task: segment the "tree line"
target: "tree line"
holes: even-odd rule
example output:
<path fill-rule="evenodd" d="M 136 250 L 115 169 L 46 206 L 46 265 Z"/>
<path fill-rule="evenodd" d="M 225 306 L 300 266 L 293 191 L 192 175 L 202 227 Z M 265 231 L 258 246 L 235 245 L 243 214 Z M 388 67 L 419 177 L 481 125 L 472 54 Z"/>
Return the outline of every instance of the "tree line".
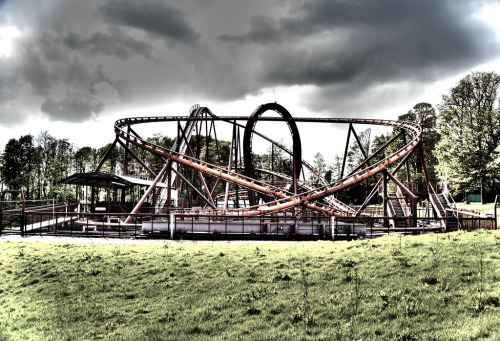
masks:
<path fill-rule="evenodd" d="M 423 129 L 422 146 L 431 182 L 444 181 L 454 195 L 461 194 L 464 189 L 492 187 L 500 180 L 500 76 L 494 72 L 473 72 L 461 80 L 443 96 L 437 110 L 430 103 L 419 103 L 406 113 L 399 116 L 398 120 L 418 123 Z M 73 189 L 58 182 L 71 174 L 93 171 L 110 147 L 111 143 L 99 148 L 87 147 L 77 147 L 65 139 L 57 139 L 45 131 L 36 136 L 28 135 L 9 140 L 0 156 L 0 182 L 3 189 L 23 189 L 26 197 L 31 199 L 54 198 L 61 203 L 74 199 Z M 388 156 L 407 142 L 398 129 L 372 138 L 370 129 L 357 132 L 364 151 L 370 155 L 389 141 L 395 139 L 373 162 Z M 216 141 L 209 136 L 191 140 L 197 157 L 218 165 L 226 165 L 230 152 L 230 141 Z M 268 149 L 268 154 L 254 156 L 256 167 L 271 169 L 279 173 L 288 173 L 291 167 L 291 159 L 278 149 Z M 313 163 L 315 169 L 329 182 L 340 178 L 344 156 L 338 155 L 328 163 L 321 153 L 315 153 Z M 113 149 L 101 171 L 115 173 L 122 172 L 125 149 L 118 146 Z M 364 158 L 358 144 L 352 141 L 346 160 L 344 176 L 356 168 Z M 155 172 L 159 171 L 165 163 L 160 158 L 132 145 L 131 150 Z M 410 159 L 412 181 L 425 181 L 419 153 L 414 153 Z M 152 143 L 171 148 L 175 140 L 160 134 L 156 134 L 146 140 Z M 131 159 L 127 170 L 129 174 L 144 174 L 143 166 Z"/>
<path fill-rule="evenodd" d="M 422 146 L 430 182 L 445 182 L 453 195 L 461 195 L 466 189 L 471 191 L 489 188 L 495 191 L 500 178 L 500 76 L 494 72 L 472 72 L 461 80 L 445 94 L 436 109 L 429 103 L 419 103 L 406 113 L 397 117 L 399 121 L 407 121 L 419 124 L 423 131 Z M 392 139 L 395 141 L 374 160 L 376 161 L 388 156 L 403 146 L 406 141 L 399 135 L 402 130 L 394 128 L 391 132 L 370 138 L 371 129 L 358 132 L 364 150 L 373 153 Z M 337 155 L 331 163 L 326 163 L 322 154 L 318 153 L 314 157 L 313 165 L 324 173 L 326 179 L 338 179 L 341 174 L 343 156 Z M 346 159 L 346 169 L 344 176 L 356 168 L 363 158 L 358 144 L 353 141 Z M 425 182 L 423 167 L 419 153 L 414 153 L 410 158 L 411 180 L 415 182 Z M 399 176 L 402 181 L 405 177 L 404 172 L 400 172 Z"/>

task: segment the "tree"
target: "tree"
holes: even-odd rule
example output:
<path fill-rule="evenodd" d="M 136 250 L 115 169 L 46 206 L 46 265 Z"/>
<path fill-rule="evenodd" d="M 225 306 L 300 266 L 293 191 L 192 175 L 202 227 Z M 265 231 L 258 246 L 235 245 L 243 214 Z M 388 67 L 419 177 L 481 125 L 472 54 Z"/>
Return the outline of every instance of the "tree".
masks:
<path fill-rule="evenodd" d="M 493 180 L 494 182 L 500 180 L 500 145 L 499 145 L 492 154 L 492 160 L 487 166 L 487 176 Z"/>
<path fill-rule="evenodd" d="M 74 155 L 75 165 L 75 169 L 77 173 L 84 173 L 89 172 L 93 170 L 92 167 L 93 151 L 91 147 L 86 146 L 86 147 L 79 148 Z"/>
<path fill-rule="evenodd" d="M 329 165 L 327 170 L 325 174 L 325 179 L 327 183 L 331 183 L 333 181 L 340 179 L 340 177 L 342 166 L 342 160 L 343 160 L 341 156 L 337 154 L 335 154 L 334 158 L 333 163 Z"/>
<path fill-rule="evenodd" d="M 326 174 L 327 170 L 327 165 L 322 154 L 318 152 L 314 154 L 313 167 L 316 172 L 321 176 L 324 178 Z M 311 173 L 310 176 L 309 180 L 315 180 L 317 179 L 315 175 Z"/>
<path fill-rule="evenodd" d="M 119 146 L 115 146 L 108 155 L 106 160 L 102 166 L 99 172 L 114 174 L 120 172 L 122 165 L 123 156 L 124 150 Z M 92 170 L 93 172 L 99 163 L 104 157 L 108 151 L 112 147 L 112 143 L 109 143 L 104 146 L 100 148 L 96 149 L 95 153 L 92 157 L 95 162 L 95 166 L 94 164 Z M 141 171 L 133 174 L 145 174 L 145 171 L 142 170 L 142 166 L 138 165 L 138 166 Z M 142 159 L 144 160 L 144 156 Z"/>
<path fill-rule="evenodd" d="M 440 139 L 440 135 L 437 128 L 437 116 L 434 108 L 428 103 L 417 103 L 408 113 L 398 117 L 398 121 L 406 121 L 416 123 L 422 128 L 422 138 L 421 145 L 423 149 L 426 164 L 430 179 L 431 182 L 435 182 L 437 178 L 436 174 L 437 158 L 435 154 L 435 148 Z M 410 159 L 414 172 L 412 175 L 413 178 L 424 178 L 422 166 L 422 161 L 419 153 L 415 153 Z"/>
<path fill-rule="evenodd" d="M 393 132 L 388 132 L 388 133 L 375 136 L 372 142 L 372 152 L 374 152 L 378 150 L 384 146 L 394 135 L 395 134 L 399 133 L 394 130 Z M 376 163 L 376 162 L 380 161 L 391 154 L 391 150 L 394 149 L 389 147 L 385 149 L 385 150 L 381 152 L 373 159 L 372 163 Z"/>
<path fill-rule="evenodd" d="M 493 72 L 473 72 L 461 80 L 455 87 L 451 89 L 449 94 L 444 96 L 439 108 L 440 113 L 439 122 L 440 133 L 442 137 L 437 146 L 437 158 L 439 162 L 437 169 L 439 177 L 447 183 L 454 194 L 460 193 L 463 188 L 471 186 L 482 187 L 491 181 L 491 174 L 488 170 L 488 165 L 494 162 L 494 151 L 498 147 L 500 136 L 499 89 L 500 85 L 500 76 Z"/>
<path fill-rule="evenodd" d="M 365 157 L 358 143 L 354 137 L 352 137 L 353 142 L 351 142 L 351 147 L 348 153 L 347 162 L 347 172 L 344 172 L 344 176 L 351 172 L 365 160 Z M 369 128 L 358 134 L 360 142 L 364 152 L 365 152 L 368 157 L 370 153 L 371 141 L 371 129 Z"/>
<path fill-rule="evenodd" d="M 440 135 L 437 126 L 437 115 L 435 110 L 430 103 L 421 102 L 417 104 L 405 114 L 398 116 L 398 121 L 404 121 L 418 124 L 422 129 L 422 138 L 421 143 L 424 153 L 425 161 L 431 182 L 435 182 L 439 179 L 436 174 L 437 159 L 435 150 L 436 146 L 440 139 Z M 416 151 L 408 160 L 410 167 L 410 171 L 411 181 L 423 181 L 425 180 L 420 152 Z M 372 152 L 376 151 L 401 132 L 401 128 L 394 128 L 391 133 L 382 134 L 375 137 L 372 143 Z M 395 152 L 399 149 L 403 147 L 405 142 L 404 138 L 400 136 L 393 141 L 389 146 L 374 159 L 374 161 L 379 161 Z M 397 177 L 403 182 L 407 181 L 405 172 L 398 172 Z M 406 137 L 406 143 L 410 142 L 410 137 Z"/>
<path fill-rule="evenodd" d="M 36 139 L 37 145 L 37 152 L 40 162 L 40 163 L 36 169 L 37 176 L 38 190 L 41 196 L 47 198 L 51 189 L 51 185 L 49 182 L 49 177 L 50 169 L 56 157 L 57 147 L 57 140 L 51 135 L 47 131 L 43 131 L 38 135 Z"/>
<path fill-rule="evenodd" d="M 53 161 L 50 166 L 48 174 L 47 174 L 49 186 L 49 197 L 55 198 L 59 202 L 67 202 L 71 199 L 74 199 L 74 193 L 68 185 L 59 183 L 60 180 L 70 175 L 73 170 L 70 161 L 73 157 L 74 154 L 73 147 L 66 139 L 60 139 L 56 141 L 55 148 L 55 156 Z"/>
<path fill-rule="evenodd" d="M 33 174 L 33 162 L 35 150 L 32 135 L 24 135 L 18 139 L 10 139 L 6 145 L 4 150 L 0 172 L 1 170 L 3 180 L 8 188 L 12 190 L 17 190 L 21 189 L 25 191 L 27 200 L 31 198 L 31 194 Z"/>

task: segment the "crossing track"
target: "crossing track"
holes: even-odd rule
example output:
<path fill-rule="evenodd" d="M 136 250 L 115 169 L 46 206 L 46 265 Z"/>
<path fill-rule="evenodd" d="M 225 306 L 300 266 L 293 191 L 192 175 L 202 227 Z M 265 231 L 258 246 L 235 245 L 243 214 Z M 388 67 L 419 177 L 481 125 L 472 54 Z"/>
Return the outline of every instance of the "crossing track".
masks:
<path fill-rule="evenodd" d="M 248 121 L 249 117 L 235 116 L 227 116 L 221 117 L 212 114 L 210 117 L 168 116 L 124 118 L 115 122 L 115 133 L 125 140 L 147 151 L 177 163 L 201 172 L 232 183 L 271 198 L 271 200 L 262 204 L 243 208 L 227 210 L 221 213 L 227 214 L 244 215 L 251 216 L 277 212 L 290 209 L 299 206 L 304 206 L 331 216 L 352 216 L 356 213 L 320 203 L 320 200 L 361 182 L 379 173 L 407 155 L 421 142 L 422 129 L 416 124 L 408 122 L 400 122 L 388 120 L 336 118 L 323 118 L 259 117 L 258 121 L 277 121 L 346 124 L 358 124 L 384 126 L 403 129 L 411 135 L 411 141 L 400 149 L 386 158 L 342 179 L 302 193 L 294 194 L 255 178 L 246 176 L 169 149 L 151 143 L 127 132 L 127 127 L 139 124 L 147 124 L 164 122 L 201 121 L 206 120 L 231 122 L 242 121 Z M 205 106 L 197 110 L 209 110 Z"/>

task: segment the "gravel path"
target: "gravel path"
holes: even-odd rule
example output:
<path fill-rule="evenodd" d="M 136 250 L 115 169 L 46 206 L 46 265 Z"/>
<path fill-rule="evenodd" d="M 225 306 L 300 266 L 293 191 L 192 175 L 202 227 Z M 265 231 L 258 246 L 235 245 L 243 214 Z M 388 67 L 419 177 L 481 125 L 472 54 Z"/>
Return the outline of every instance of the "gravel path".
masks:
<path fill-rule="evenodd" d="M 270 242 L 276 242 L 289 243 L 295 241 L 255 240 L 189 240 L 151 239 L 119 238 L 97 238 L 75 237 L 49 236 L 43 236 L 37 235 L 25 237 L 15 234 L 10 235 L 4 235 L 0 236 L 0 242 L 8 241 L 23 242 L 45 242 L 68 243 L 99 243 L 122 244 L 144 244 L 185 243 L 223 243 L 228 244 L 251 243 L 258 243 L 258 244 Z"/>

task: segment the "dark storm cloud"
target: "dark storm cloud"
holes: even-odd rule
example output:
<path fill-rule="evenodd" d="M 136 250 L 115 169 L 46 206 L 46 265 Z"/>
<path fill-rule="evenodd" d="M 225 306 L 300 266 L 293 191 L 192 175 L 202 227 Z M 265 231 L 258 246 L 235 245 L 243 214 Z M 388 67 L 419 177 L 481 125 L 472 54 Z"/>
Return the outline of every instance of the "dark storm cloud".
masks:
<path fill-rule="evenodd" d="M 49 98 L 42 104 L 41 109 L 44 113 L 49 114 L 52 120 L 57 121 L 71 121 L 80 122 L 91 118 L 93 113 L 100 113 L 104 108 L 104 104 L 91 97 L 90 92 L 84 92 L 80 93 L 67 93 L 65 97 L 58 101 Z"/>
<path fill-rule="evenodd" d="M 64 44 L 74 50 L 82 50 L 86 52 L 90 55 L 94 55 L 99 54 L 113 56 L 121 60 L 126 60 L 135 55 L 140 55 L 149 60 L 151 57 L 152 47 L 148 44 L 125 35 L 119 30 L 115 30 L 116 32 L 112 35 L 99 32 L 92 34 L 88 39 L 75 34 L 71 34 L 63 38 Z"/>
<path fill-rule="evenodd" d="M 285 37 L 283 30 L 279 27 L 276 19 L 272 17 L 263 15 L 252 16 L 250 30 L 245 35 L 221 35 L 219 38 L 220 41 L 230 43 L 244 44 L 252 42 L 258 44 L 280 43 Z"/>
<path fill-rule="evenodd" d="M 250 31 L 241 35 L 220 35 L 219 41 L 243 47 L 253 45 L 255 49 L 262 46 L 260 76 L 262 83 L 278 85 L 323 85 L 347 83 L 362 77 L 361 89 L 374 83 L 410 79 L 423 81 L 428 77 L 439 77 L 450 71 L 471 66 L 488 58 L 491 53 L 499 51 L 493 41 L 494 35 L 483 25 L 471 19 L 471 14 L 480 1 L 411 1 L 389 0 L 376 1 L 366 0 L 349 1 L 337 0 L 318 0 L 306 2 L 290 11 L 288 15 L 276 19 L 257 16 L 252 19 Z"/>
<path fill-rule="evenodd" d="M 19 79 L 13 71 L 14 63 L 6 59 L 0 58 L 0 103 L 3 103 L 15 97 L 21 85 Z"/>
<path fill-rule="evenodd" d="M 95 40 L 95 35 L 86 40 L 78 38 L 74 35 L 64 36 L 58 32 L 50 31 L 42 31 L 20 43 L 18 56 L 8 74 L 20 76 L 18 82 L 28 84 L 33 94 L 45 98 L 41 107 L 41 111 L 47 114 L 51 120 L 62 120 L 72 122 L 82 122 L 91 118 L 95 114 L 104 110 L 105 104 L 96 98 L 95 84 L 106 83 L 114 87 L 120 93 L 123 87 L 119 80 L 113 80 L 106 75 L 103 66 L 86 57 L 92 49 L 97 54 L 111 55 L 116 58 L 125 59 L 131 54 L 132 49 L 126 47 L 120 48 L 120 40 L 116 40 L 114 44 L 110 43 L 106 51 L 99 47 Z M 65 89 L 66 95 L 57 95 L 59 89 Z M 97 42 L 103 43 L 102 34 Z M 124 40 L 129 43 L 135 43 L 134 40 Z"/>
<path fill-rule="evenodd" d="M 398 88 L 396 95 L 403 98 L 408 91 L 407 84 L 429 84 L 439 79 L 465 71 L 498 56 L 498 42 L 492 29 L 475 17 L 477 10 L 488 0 L 425 0 L 413 1 L 391 0 L 257 0 L 236 2 L 232 0 L 148 0 L 134 1 L 96 0 L 80 1 L 50 0 L 9 0 L 2 8 L 8 9 L 9 21 L 29 28 L 17 44 L 15 57 L 0 62 L 0 111 L 12 107 L 16 97 L 29 97 L 50 119 L 81 122 L 102 114 L 113 104 L 118 102 L 137 107 L 164 104 L 172 100 L 196 104 L 207 100 L 225 102 L 259 94 L 264 89 L 304 85 L 309 95 L 302 100 L 307 108 L 319 111 L 332 107 L 348 114 L 359 109 L 390 103 L 384 95 Z"/>
<path fill-rule="evenodd" d="M 176 42 L 192 43 L 199 39 L 199 34 L 195 32 L 190 23 L 186 18 L 184 13 L 171 5 L 165 3 L 143 2 L 115 1 L 102 6 L 98 9 L 106 22 L 116 24 L 143 30 L 156 36 L 163 37 L 170 41 Z"/>
<path fill-rule="evenodd" d="M 15 107 L 12 102 L 16 97 L 21 87 L 22 83 L 19 78 L 13 70 L 15 66 L 13 62 L 6 59 L 0 58 L 0 125 L 10 126 L 15 123 L 24 122 L 26 118 L 25 114 Z"/>

